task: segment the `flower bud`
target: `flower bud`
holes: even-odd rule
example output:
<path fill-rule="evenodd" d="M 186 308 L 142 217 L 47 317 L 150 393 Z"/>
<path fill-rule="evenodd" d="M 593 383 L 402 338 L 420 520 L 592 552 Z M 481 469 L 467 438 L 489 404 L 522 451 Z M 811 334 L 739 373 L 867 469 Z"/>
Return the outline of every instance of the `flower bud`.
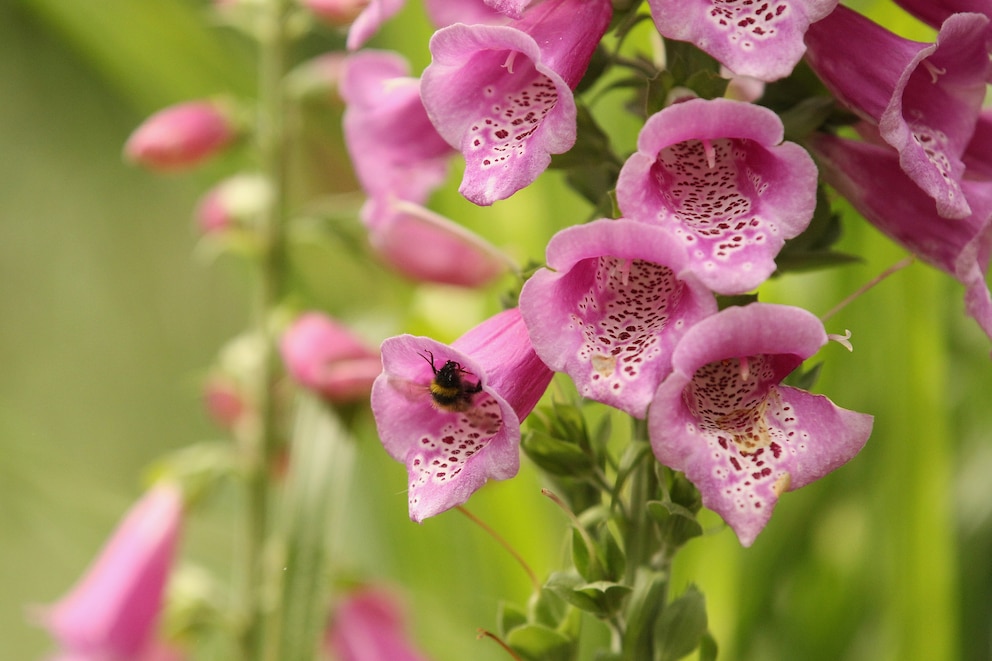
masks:
<path fill-rule="evenodd" d="M 125 157 L 130 161 L 156 171 L 178 171 L 191 168 L 205 161 L 231 143 L 238 133 L 235 123 L 229 112 L 216 102 L 202 100 L 183 103 L 168 107 L 150 116 L 132 133 L 124 147 Z"/>
<path fill-rule="evenodd" d="M 350 25 L 369 4 L 369 0 L 300 0 L 300 3 L 316 16 L 321 21 L 333 26 L 340 27 Z"/>
<path fill-rule="evenodd" d="M 318 393 L 333 403 L 347 403 L 367 399 L 372 383 L 381 371 L 380 355 L 369 348 L 342 325 L 321 312 L 309 312 L 299 317 L 283 334 L 280 344 L 282 357 L 290 376 L 301 385 Z"/>
<path fill-rule="evenodd" d="M 271 201 L 271 191 L 264 177 L 254 174 L 239 174 L 224 180 L 217 184 L 200 199 L 194 215 L 198 230 L 205 235 L 219 233 L 239 227 L 250 226 L 254 220 Z"/>

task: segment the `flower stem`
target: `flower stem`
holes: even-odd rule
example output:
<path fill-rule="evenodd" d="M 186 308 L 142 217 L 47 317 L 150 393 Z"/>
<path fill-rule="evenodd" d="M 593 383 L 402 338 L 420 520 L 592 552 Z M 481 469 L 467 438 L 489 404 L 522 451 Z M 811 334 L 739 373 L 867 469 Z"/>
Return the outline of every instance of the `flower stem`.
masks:
<path fill-rule="evenodd" d="M 914 257 L 910 255 L 889 267 L 877 276 L 854 292 L 839 303 L 826 313 L 820 317 L 821 322 L 825 322 L 839 312 L 849 304 L 893 274 L 909 266 L 915 261 Z"/>
<path fill-rule="evenodd" d="M 527 574 L 533 586 L 535 593 L 540 593 L 542 589 L 541 584 L 532 568 L 528 565 L 525 559 L 506 540 L 487 524 L 462 506 L 460 504 L 456 509 L 481 528 L 506 550 L 510 553 Z"/>
<path fill-rule="evenodd" d="M 269 0 L 259 26 L 259 70 L 256 136 L 261 170 L 268 180 L 273 193 L 269 204 L 262 215 L 260 231 L 262 241 L 254 325 L 261 353 L 254 386 L 258 412 L 258 424 L 249 446 L 248 485 L 248 528 L 245 596 L 247 621 L 242 643 L 244 658 L 259 661 L 266 659 L 266 612 L 263 600 L 268 583 L 265 561 L 265 550 L 270 530 L 271 486 L 269 471 L 279 446 L 275 385 L 279 367 L 271 319 L 283 296 L 285 284 L 285 245 L 284 230 L 286 214 L 287 142 L 282 84 L 285 71 L 286 29 L 287 4 L 285 0 Z"/>

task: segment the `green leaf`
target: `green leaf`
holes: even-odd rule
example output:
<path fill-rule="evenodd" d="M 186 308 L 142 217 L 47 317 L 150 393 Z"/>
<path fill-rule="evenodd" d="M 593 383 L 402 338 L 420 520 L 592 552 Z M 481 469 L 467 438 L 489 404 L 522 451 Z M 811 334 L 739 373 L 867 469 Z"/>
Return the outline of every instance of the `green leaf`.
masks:
<path fill-rule="evenodd" d="M 631 590 L 629 586 L 610 581 L 598 581 L 590 583 L 585 583 L 579 575 L 569 572 L 560 572 L 553 575 L 545 585 L 546 589 L 551 590 L 562 599 L 576 608 L 590 613 L 599 618 L 604 619 L 610 617 L 619 611 Z"/>
<path fill-rule="evenodd" d="M 533 594 L 528 605 L 528 622 L 541 624 L 553 628 L 557 628 L 565 618 L 569 609 L 566 602 L 552 589 L 544 589 L 539 592 Z M 558 572 L 551 575 L 545 585 L 550 586 L 567 579 L 563 578 L 566 574 Z M 581 579 L 575 577 L 581 584 Z"/>
<path fill-rule="evenodd" d="M 689 586 L 685 593 L 664 608 L 654 625 L 654 661 L 676 661 L 688 655 L 700 645 L 701 640 L 707 629 L 707 620 L 704 596 L 693 586 Z"/>
<path fill-rule="evenodd" d="M 649 443 L 642 441 L 632 441 L 625 448 L 620 458 L 613 493 L 612 495 L 615 501 L 619 496 L 627 480 L 633 471 L 641 462 L 645 457 L 651 453 L 651 447 Z"/>
<path fill-rule="evenodd" d="M 505 638 L 509 632 L 518 627 L 527 624 L 528 617 L 526 611 L 517 605 L 506 601 L 500 601 L 498 608 L 498 628 L 500 636 Z"/>
<path fill-rule="evenodd" d="M 716 661 L 718 654 L 718 646 L 715 639 L 708 630 L 702 637 L 700 642 L 699 661 Z"/>
<path fill-rule="evenodd" d="M 653 626 L 661 609 L 667 585 L 667 574 L 641 567 L 637 571 L 633 588 L 626 611 L 627 626 L 624 633 L 623 643 L 624 661 L 642 661 L 652 658 L 652 650 Z"/>
<path fill-rule="evenodd" d="M 529 624 L 524 626 L 516 628 L 507 635 L 506 642 L 523 658 L 532 661 L 570 661 L 572 657 L 572 650 L 576 642 L 554 629 L 537 624 Z"/>

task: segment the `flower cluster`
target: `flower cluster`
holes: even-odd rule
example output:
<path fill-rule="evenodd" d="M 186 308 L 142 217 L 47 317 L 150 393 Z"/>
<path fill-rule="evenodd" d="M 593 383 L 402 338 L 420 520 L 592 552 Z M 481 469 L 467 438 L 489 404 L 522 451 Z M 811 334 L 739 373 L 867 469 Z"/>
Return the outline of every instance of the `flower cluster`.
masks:
<path fill-rule="evenodd" d="M 634 151 L 615 171 L 616 216 L 565 228 L 549 240 L 545 264 L 521 288 L 518 308 L 496 315 L 448 347 L 426 337 L 399 336 L 382 344 L 383 370 L 373 389 L 372 405 L 383 445 L 408 468 L 410 515 L 416 522 L 462 503 L 488 479 L 504 479 L 518 472 L 519 421 L 531 411 L 555 371 L 570 375 L 580 395 L 646 419 L 655 456 L 668 467 L 684 472 L 700 491 L 703 503 L 720 514 L 747 546 L 755 540 L 782 492 L 803 486 L 851 459 L 869 438 L 871 417 L 834 406 L 828 399 L 780 384 L 789 374 L 828 340 L 821 321 L 799 308 L 753 303 L 720 311 L 720 299 L 750 294 L 777 270 L 776 259 L 787 242 L 807 230 L 816 211 L 818 170 L 805 148 L 784 138 L 784 123 L 770 108 L 672 85 L 666 102 L 646 117 Z M 531 184 L 552 162 L 552 156 L 573 149 L 583 128 L 574 91 L 589 72 L 591 59 L 611 20 L 611 3 L 598 0 L 547 0 L 538 4 L 490 3 L 502 13 L 440 26 L 430 43 L 432 60 L 419 79 L 378 85 L 377 115 L 403 104 L 403 124 L 390 120 L 373 131 L 353 120 L 367 103 L 353 94 L 345 123 L 348 141 L 371 206 L 391 197 L 422 203 L 442 172 L 438 158 L 458 150 L 465 164 L 460 192 L 476 205 L 490 205 Z M 717 59 L 729 74 L 771 82 L 788 76 L 810 44 L 814 48 L 837 11 L 835 2 L 780 2 L 716 9 L 681 2 L 649 2 L 658 33 L 671 39 L 689 41 Z M 396 57 L 360 50 L 350 57 L 351 87 L 371 89 L 377 79 L 366 63 Z M 416 174 L 390 184 L 393 168 L 417 164 Z M 441 137 L 445 149 L 418 147 Z M 361 173 L 374 164 L 375 182 Z"/>

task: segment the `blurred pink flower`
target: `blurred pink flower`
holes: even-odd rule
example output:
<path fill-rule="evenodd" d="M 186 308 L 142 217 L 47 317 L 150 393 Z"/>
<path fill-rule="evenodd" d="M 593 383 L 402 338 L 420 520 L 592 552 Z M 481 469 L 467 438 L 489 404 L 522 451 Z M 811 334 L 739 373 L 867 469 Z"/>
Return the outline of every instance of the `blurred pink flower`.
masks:
<path fill-rule="evenodd" d="M 395 596 L 383 588 L 363 587 L 346 596 L 334 609 L 324 643 L 336 661 L 426 661 L 427 657 L 419 653 L 409 639 L 404 630 L 405 617 Z"/>
<path fill-rule="evenodd" d="M 283 360 L 291 377 L 301 385 L 318 393 L 330 401 L 336 403 L 347 403 L 367 399 L 372 383 L 381 370 L 381 361 L 377 352 L 369 348 L 349 330 L 339 323 L 321 312 L 308 312 L 296 319 L 282 336 L 280 347 Z"/>
<path fill-rule="evenodd" d="M 234 140 L 239 132 L 229 111 L 217 102 L 201 100 L 183 103 L 165 108 L 150 116 L 129 137 L 123 150 L 127 159 L 152 170 L 165 171 L 179 171 L 197 166 L 220 151 Z"/>
<path fill-rule="evenodd" d="M 178 487 L 170 483 L 160 483 L 148 491 L 128 512 L 98 557 L 75 587 L 55 604 L 40 610 L 38 620 L 60 644 L 60 659 L 79 661 L 148 661 L 161 658 L 167 648 L 155 641 L 156 629 L 163 604 L 164 591 L 176 552 L 183 515 L 183 497 Z"/>
<path fill-rule="evenodd" d="M 351 25 L 370 3 L 370 0 L 299 0 L 301 4 L 322 21 L 334 26 L 342 26 Z"/>

